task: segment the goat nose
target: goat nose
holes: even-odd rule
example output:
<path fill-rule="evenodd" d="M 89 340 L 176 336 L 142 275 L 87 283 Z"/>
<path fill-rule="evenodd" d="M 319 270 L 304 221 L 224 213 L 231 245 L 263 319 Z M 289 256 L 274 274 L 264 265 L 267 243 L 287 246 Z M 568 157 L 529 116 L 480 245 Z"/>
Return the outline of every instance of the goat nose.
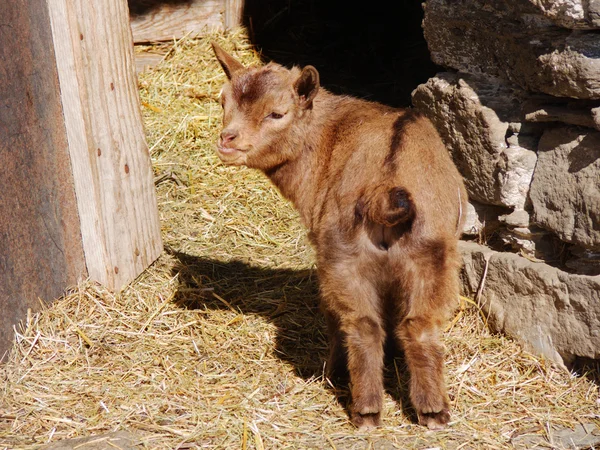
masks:
<path fill-rule="evenodd" d="M 237 132 L 229 130 L 224 130 L 221 134 L 220 136 L 223 144 L 228 143 L 234 140 L 237 136 Z"/>

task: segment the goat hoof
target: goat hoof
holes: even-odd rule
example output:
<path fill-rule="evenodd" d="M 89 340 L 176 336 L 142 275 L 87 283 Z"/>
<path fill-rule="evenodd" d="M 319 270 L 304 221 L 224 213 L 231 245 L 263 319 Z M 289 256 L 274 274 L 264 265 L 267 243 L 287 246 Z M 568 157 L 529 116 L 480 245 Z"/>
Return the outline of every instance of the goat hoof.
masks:
<path fill-rule="evenodd" d="M 352 423 L 357 427 L 360 432 L 366 432 L 374 429 L 380 426 L 380 412 L 363 414 L 357 412 L 353 412 L 351 419 Z"/>
<path fill-rule="evenodd" d="M 445 408 L 438 412 L 418 413 L 418 418 L 419 424 L 425 426 L 431 430 L 438 431 L 444 429 L 450 420 L 450 414 L 448 409 Z"/>

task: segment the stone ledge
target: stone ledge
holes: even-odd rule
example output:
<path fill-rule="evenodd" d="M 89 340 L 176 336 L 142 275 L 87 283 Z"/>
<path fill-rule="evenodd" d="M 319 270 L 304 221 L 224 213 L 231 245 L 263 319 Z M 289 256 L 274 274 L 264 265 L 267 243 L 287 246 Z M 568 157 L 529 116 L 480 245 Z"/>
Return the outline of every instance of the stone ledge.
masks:
<path fill-rule="evenodd" d="M 463 294 L 474 297 L 483 278 L 485 282 L 481 297 L 482 309 L 488 318 L 490 327 L 493 331 L 505 333 L 521 342 L 525 349 L 561 364 L 568 365 L 577 357 L 600 359 L 600 276 L 587 276 L 570 274 L 543 263 L 536 263 L 512 253 L 495 252 L 484 246 L 462 241 L 459 246 L 464 262 L 464 267 L 461 274 Z M 487 265 L 487 274 L 483 277 Z"/>

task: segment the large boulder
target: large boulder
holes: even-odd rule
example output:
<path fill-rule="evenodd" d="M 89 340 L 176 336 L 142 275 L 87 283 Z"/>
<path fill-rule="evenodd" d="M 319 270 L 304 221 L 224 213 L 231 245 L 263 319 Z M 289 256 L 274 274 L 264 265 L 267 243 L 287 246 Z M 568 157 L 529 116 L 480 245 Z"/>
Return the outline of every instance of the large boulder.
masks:
<path fill-rule="evenodd" d="M 526 349 L 561 364 L 569 364 L 579 357 L 600 359 L 600 276 L 586 276 L 570 274 L 543 263 L 536 263 L 512 253 L 496 252 L 475 243 L 461 242 L 460 247 L 465 265 L 462 273 L 464 294 L 475 296 L 483 279 L 480 302 L 481 306 L 491 328 L 495 331 L 504 333 L 520 341 Z"/>
<path fill-rule="evenodd" d="M 451 0 L 428 0 L 425 4 L 424 32 L 433 61 L 438 64 L 474 74 L 484 74 L 501 77 L 511 81 L 525 89 L 557 96 L 585 99 L 600 99 L 600 39 L 595 31 L 574 31 L 559 27 L 549 18 L 541 12 L 542 5 L 549 5 L 549 1 L 531 2 L 527 0 L 469 0 L 458 2 Z"/>
<path fill-rule="evenodd" d="M 415 89 L 412 95 L 413 105 L 427 116 L 435 125 L 465 180 L 470 199 L 486 204 L 522 209 L 525 205 L 536 160 L 536 149 L 539 130 L 538 124 L 524 125 L 520 124 L 520 110 L 525 94 L 519 87 L 507 85 L 496 79 L 460 73 L 440 73 Z"/>
<path fill-rule="evenodd" d="M 583 128 L 563 126 L 546 130 L 540 140 L 538 152 L 538 161 L 531 186 L 530 195 L 533 208 L 533 221 L 543 227 L 553 232 L 566 242 L 575 244 L 584 248 L 600 250 L 600 132 Z"/>

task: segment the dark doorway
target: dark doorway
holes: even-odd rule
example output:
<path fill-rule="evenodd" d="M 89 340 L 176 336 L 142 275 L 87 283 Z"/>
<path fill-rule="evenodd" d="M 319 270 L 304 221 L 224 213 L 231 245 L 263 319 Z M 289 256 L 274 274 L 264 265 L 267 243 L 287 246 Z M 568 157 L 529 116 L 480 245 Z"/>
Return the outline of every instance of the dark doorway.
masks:
<path fill-rule="evenodd" d="M 373 3 L 341 2 L 330 0 L 246 0 L 244 19 L 253 43 L 266 61 L 272 60 L 287 66 L 312 64 L 320 71 L 322 84 L 331 91 L 382 102 L 394 106 L 409 106 L 412 90 L 442 69 L 432 63 L 421 27 L 423 12 L 421 2 L 412 0 Z"/>

